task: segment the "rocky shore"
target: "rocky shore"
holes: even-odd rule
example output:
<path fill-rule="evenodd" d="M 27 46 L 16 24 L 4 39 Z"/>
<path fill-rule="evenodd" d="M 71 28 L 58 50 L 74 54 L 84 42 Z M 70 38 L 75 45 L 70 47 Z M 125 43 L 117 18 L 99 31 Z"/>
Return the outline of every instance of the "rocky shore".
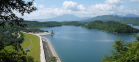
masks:
<path fill-rule="evenodd" d="M 54 56 L 57 57 L 57 62 L 61 62 L 60 58 L 59 57 L 56 52 L 51 43 L 47 38 L 41 37 L 42 39 L 44 51 L 45 56 L 46 60 L 46 62 L 49 62 L 49 58 L 50 56 Z"/>

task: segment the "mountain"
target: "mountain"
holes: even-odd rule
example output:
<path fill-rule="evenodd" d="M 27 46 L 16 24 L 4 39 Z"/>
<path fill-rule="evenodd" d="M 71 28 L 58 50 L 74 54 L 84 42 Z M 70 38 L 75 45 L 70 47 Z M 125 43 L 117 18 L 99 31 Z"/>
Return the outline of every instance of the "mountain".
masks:
<path fill-rule="evenodd" d="M 122 17 L 111 15 L 101 15 L 103 16 L 98 16 L 90 19 L 85 21 L 93 21 L 98 20 L 107 21 L 111 20 L 112 21 L 116 21 L 114 20 L 118 21 L 122 19 L 124 19 L 124 17 Z"/>
<path fill-rule="evenodd" d="M 99 16 L 92 18 L 91 19 L 82 21 L 82 22 L 86 22 L 87 23 L 91 21 L 93 21 L 100 20 L 105 22 L 106 21 L 115 21 L 120 22 L 126 24 L 128 24 L 139 25 L 139 17 L 134 17 L 136 16 L 132 17 L 131 16 L 129 17 L 125 16 L 127 17 L 120 17 L 116 15 L 102 15 L 104 16 Z"/>
<path fill-rule="evenodd" d="M 123 17 L 139 17 L 139 15 L 132 14 L 128 14 Z"/>
<path fill-rule="evenodd" d="M 139 17 L 139 15 L 132 14 L 128 14 L 124 16 L 122 15 L 112 14 L 110 14 L 114 16 L 125 17 Z"/>
<path fill-rule="evenodd" d="M 81 18 L 74 15 L 65 14 L 63 15 L 51 18 L 45 19 L 35 19 L 35 20 L 40 22 L 51 21 L 60 21 L 58 22 L 65 21 L 78 21 L 88 19 L 92 18 L 90 17 Z"/>

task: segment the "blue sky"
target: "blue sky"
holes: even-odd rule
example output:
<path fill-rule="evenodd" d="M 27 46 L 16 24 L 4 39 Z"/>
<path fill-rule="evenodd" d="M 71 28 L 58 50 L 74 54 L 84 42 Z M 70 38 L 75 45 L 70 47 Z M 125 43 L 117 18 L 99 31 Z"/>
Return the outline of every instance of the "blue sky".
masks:
<path fill-rule="evenodd" d="M 119 15 L 134 14 L 139 15 L 139 0 L 35 0 L 34 2 L 34 6 L 38 8 L 38 10 L 33 12 L 30 14 L 26 14 L 22 17 L 26 20 L 39 19 L 44 19 L 51 18 L 65 14 L 71 14 L 76 16 L 79 17 L 83 18 L 84 17 L 94 17 L 102 15 L 106 15 L 115 14 Z M 25 0 L 27 2 L 32 0 Z M 19 15 L 18 13 L 17 15 Z"/>

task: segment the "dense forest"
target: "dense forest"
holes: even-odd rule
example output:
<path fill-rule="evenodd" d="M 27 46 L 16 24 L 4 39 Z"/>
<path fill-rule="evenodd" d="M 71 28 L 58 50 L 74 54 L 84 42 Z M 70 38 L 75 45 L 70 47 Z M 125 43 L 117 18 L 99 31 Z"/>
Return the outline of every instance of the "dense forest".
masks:
<path fill-rule="evenodd" d="M 46 31 L 34 28 L 27 28 L 21 31 L 26 32 L 28 33 L 31 32 L 33 33 L 44 32 L 49 32 L 47 31 Z"/>
<path fill-rule="evenodd" d="M 139 25 L 139 17 L 134 17 L 136 18 L 130 17 L 122 20 L 120 20 L 121 23 L 128 24 Z"/>
<path fill-rule="evenodd" d="M 120 33 L 138 33 L 139 31 L 139 29 L 136 29 L 126 24 L 122 24 L 118 22 L 112 21 L 108 21 L 104 22 L 99 20 L 93 22 L 90 22 L 88 25 L 82 26 L 89 29 L 94 29 L 101 30 L 109 32 Z"/>
<path fill-rule="evenodd" d="M 86 24 L 84 22 L 76 21 L 66 21 L 62 22 L 50 21 L 45 22 L 31 21 L 25 21 L 21 23 L 23 24 L 27 24 L 27 27 L 25 28 L 38 28 L 47 27 L 45 28 L 49 27 L 53 27 L 65 25 L 76 26 L 82 26 Z"/>
<path fill-rule="evenodd" d="M 61 23 L 63 24 L 61 25 L 65 25 L 78 26 L 82 26 L 86 24 L 84 22 L 76 21 L 66 21 Z"/>
<path fill-rule="evenodd" d="M 0 31 L 1 35 L 0 33 L 2 39 L 3 38 L 2 40 L 4 41 L 4 43 L 5 46 L 11 45 L 12 42 L 22 43 L 23 38 L 23 34 L 19 32 L 21 31 L 20 30 L 24 29 L 23 28 L 16 25 L 13 25 L 12 27 L 6 23 L 7 24 L 3 27 L 0 27 L 1 30 Z M 22 35 L 20 36 L 22 37 L 17 38 L 19 35 L 18 34 Z M 16 39 L 15 40 L 15 38 L 16 38 Z"/>
<path fill-rule="evenodd" d="M 27 28 L 38 28 L 45 27 L 49 27 L 62 26 L 62 23 L 54 21 L 44 22 L 32 21 L 25 21 L 21 23 L 23 24 L 27 24 Z"/>
<path fill-rule="evenodd" d="M 20 32 L 23 28 L 16 25 L 11 26 L 13 27 L 9 26 L 6 22 L 6 25 L 4 27 L 0 26 L 0 62 L 18 62 L 16 61 L 23 62 L 34 62 L 33 57 L 29 56 L 27 58 L 27 55 L 20 44 L 22 43 L 24 39 L 24 35 Z"/>

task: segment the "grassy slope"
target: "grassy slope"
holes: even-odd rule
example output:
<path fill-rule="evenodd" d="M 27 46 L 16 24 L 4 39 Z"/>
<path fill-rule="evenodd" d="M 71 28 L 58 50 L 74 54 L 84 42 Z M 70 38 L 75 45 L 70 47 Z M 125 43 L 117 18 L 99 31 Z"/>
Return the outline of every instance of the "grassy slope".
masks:
<path fill-rule="evenodd" d="M 36 61 L 39 61 L 40 62 L 40 40 L 38 36 L 30 34 L 24 33 L 23 32 L 24 36 L 24 40 L 22 44 L 23 49 L 25 50 L 25 48 L 29 48 L 31 43 L 31 40 L 29 39 L 32 39 L 32 45 L 30 49 L 29 55 L 33 57 L 34 57 L 35 62 Z"/>

